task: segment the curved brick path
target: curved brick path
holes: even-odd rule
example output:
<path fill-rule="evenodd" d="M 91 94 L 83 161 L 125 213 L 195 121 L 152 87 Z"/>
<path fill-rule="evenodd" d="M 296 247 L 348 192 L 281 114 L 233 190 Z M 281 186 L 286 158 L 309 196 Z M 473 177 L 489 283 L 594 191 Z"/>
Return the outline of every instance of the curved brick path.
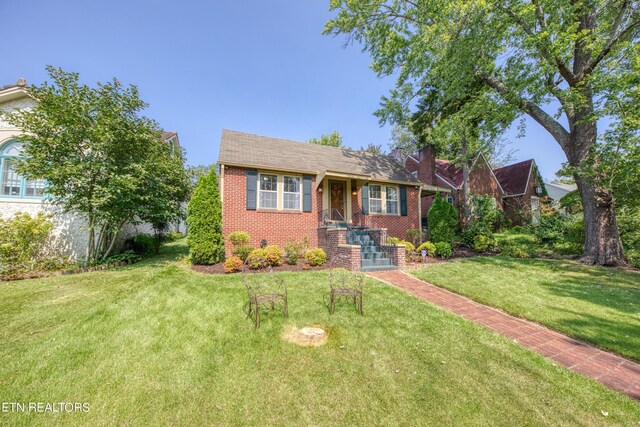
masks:
<path fill-rule="evenodd" d="M 636 363 L 548 329 L 536 323 L 517 318 L 421 280 L 399 270 L 367 273 L 369 276 L 404 290 L 413 295 L 436 305 L 457 315 L 485 326 L 546 357 L 577 372 L 592 378 L 611 388 L 626 394 L 635 400 L 640 400 L 640 364 Z"/>

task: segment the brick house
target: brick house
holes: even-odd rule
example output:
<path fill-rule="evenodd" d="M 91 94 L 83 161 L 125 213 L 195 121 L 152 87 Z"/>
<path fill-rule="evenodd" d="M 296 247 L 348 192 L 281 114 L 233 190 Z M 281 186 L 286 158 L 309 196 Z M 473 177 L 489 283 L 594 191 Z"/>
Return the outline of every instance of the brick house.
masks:
<path fill-rule="evenodd" d="M 505 215 L 515 224 L 519 224 L 531 220 L 538 210 L 540 205 L 540 200 L 546 193 L 544 181 L 540 175 L 533 159 L 524 161 L 493 170 L 504 190 L 503 202 Z"/>
<path fill-rule="evenodd" d="M 234 231 L 245 231 L 249 233 L 252 245 L 257 247 L 263 242 L 284 246 L 288 240 L 308 240 L 311 247 L 322 247 L 330 257 L 340 253 L 349 259 L 348 267 L 370 270 L 396 267 L 404 264 L 404 247 L 386 245 L 386 236 L 405 238 L 407 230 L 420 229 L 421 198 L 432 196 L 436 192 L 449 190 L 420 182 L 396 158 L 351 149 L 324 146 L 250 134 L 223 129 L 218 160 L 223 216 L 223 231 L 226 244 L 226 256 L 232 255 L 227 236 Z"/>
<path fill-rule="evenodd" d="M 544 189 L 542 180 L 538 173 L 533 159 L 496 169 L 492 169 L 486 157 L 479 151 L 469 162 L 469 192 L 473 195 L 484 195 L 493 199 L 496 207 L 504 211 L 506 216 L 515 224 L 519 224 L 530 218 L 539 205 L 539 198 L 542 194 Z M 449 188 L 450 192 L 447 196 L 448 201 L 454 205 L 462 218 L 462 200 L 463 168 L 446 160 L 437 159 L 434 153 L 433 146 L 427 145 L 415 153 L 407 155 L 396 153 L 396 157 L 400 156 L 404 159 L 405 167 L 422 182 L 436 186 Z M 433 202 L 434 196 L 423 197 L 421 209 L 423 225 L 425 221 L 428 210 Z"/>

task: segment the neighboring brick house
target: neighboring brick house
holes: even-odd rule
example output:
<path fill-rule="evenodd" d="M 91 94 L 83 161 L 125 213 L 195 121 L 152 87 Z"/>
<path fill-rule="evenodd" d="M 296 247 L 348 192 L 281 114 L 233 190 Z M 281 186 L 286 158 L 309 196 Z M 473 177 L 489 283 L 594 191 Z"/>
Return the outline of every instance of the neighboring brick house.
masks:
<path fill-rule="evenodd" d="M 35 214 L 41 211 L 52 215 L 53 226 L 50 249 L 69 256 L 76 261 L 85 257 L 88 242 L 87 220 L 77 214 L 63 212 L 46 197 L 44 180 L 29 180 L 17 173 L 15 160 L 22 156 L 22 143 L 15 138 L 22 134 L 22 130 L 15 127 L 5 121 L 0 120 L 0 217 L 7 219 L 19 212 Z M 27 94 L 27 82 L 21 78 L 15 85 L 0 86 L 0 111 L 8 112 L 33 108 L 37 102 Z M 117 244 L 119 248 L 126 238 L 141 233 L 153 233 L 152 225 L 144 223 L 137 225 L 126 224 L 121 231 Z M 177 132 L 163 132 L 161 138 L 173 147 L 179 150 L 179 142 Z M 183 220 L 172 226 L 175 231 L 186 231 L 186 225 Z"/>
<path fill-rule="evenodd" d="M 486 195 L 494 200 L 496 207 L 504 211 L 506 216 L 515 224 L 519 224 L 530 218 L 533 211 L 537 210 L 539 203 L 538 197 L 544 192 L 542 180 L 538 175 L 534 160 L 529 160 L 493 170 L 484 155 L 480 151 L 469 162 L 469 193 L 473 195 Z M 414 153 L 405 156 L 396 152 L 396 157 L 400 156 L 404 157 L 405 167 L 422 182 L 433 185 L 448 187 L 451 192 L 447 196 L 447 200 L 455 206 L 462 218 L 462 199 L 463 168 L 445 160 L 436 159 L 432 146 L 428 145 Z M 428 210 L 433 202 L 433 196 L 423 198 L 421 209 L 424 225 Z"/>
<path fill-rule="evenodd" d="M 505 215 L 515 224 L 520 224 L 531 220 L 540 207 L 540 200 L 546 193 L 544 181 L 538 172 L 534 159 L 524 161 L 493 170 L 494 171 L 504 190 L 504 194 L 503 198 Z"/>
<path fill-rule="evenodd" d="M 462 199 L 463 168 L 445 160 L 436 159 L 432 147 L 427 145 L 414 154 L 408 155 L 405 160 L 405 165 L 421 182 L 448 188 L 451 192 L 447 195 L 447 200 L 456 207 L 458 211 L 462 216 Z M 469 194 L 487 195 L 495 201 L 497 207 L 502 209 L 503 190 L 485 157 L 482 153 L 478 153 L 474 158 L 469 161 Z M 423 198 L 421 210 L 424 219 L 433 202 L 434 196 Z"/>
<path fill-rule="evenodd" d="M 420 198 L 448 190 L 421 183 L 394 157 L 345 148 L 338 148 L 261 136 L 223 129 L 218 162 L 223 214 L 223 229 L 226 245 L 226 255 L 230 257 L 232 248 L 228 243 L 228 235 L 234 231 L 245 231 L 249 233 L 252 245 L 258 246 L 263 242 L 284 246 L 288 240 L 300 241 L 307 238 L 311 247 L 322 246 L 330 257 L 338 253 L 351 257 L 350 266 L 371 269 L 401 264 L 405 256 L 398 253 L 401 247 L 386 248 L 386 235 L 405 238 L 407 230 L 419 229 L 421 214 Z M 365 250 L 379 254 L 365 256 L 363 246 L 376 246 Z M 384 263 L 370 262 L 384 259 Z"/>

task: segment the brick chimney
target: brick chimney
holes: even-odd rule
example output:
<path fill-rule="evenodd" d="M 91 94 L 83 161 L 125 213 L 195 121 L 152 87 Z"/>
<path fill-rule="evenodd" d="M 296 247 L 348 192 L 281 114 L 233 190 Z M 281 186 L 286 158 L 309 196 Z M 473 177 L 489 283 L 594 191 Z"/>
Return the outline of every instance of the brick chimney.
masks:
<path fill-rule="evenodd" d="M 436 171 L 436 161 L 434 147 L 433 145 L 428 145 L 418 150 L 418 159 L 419 163 L 418 172 L 418 178 L 421 182 L 432 185 L 436 185 L 436 179 L 435 175 Z"/>

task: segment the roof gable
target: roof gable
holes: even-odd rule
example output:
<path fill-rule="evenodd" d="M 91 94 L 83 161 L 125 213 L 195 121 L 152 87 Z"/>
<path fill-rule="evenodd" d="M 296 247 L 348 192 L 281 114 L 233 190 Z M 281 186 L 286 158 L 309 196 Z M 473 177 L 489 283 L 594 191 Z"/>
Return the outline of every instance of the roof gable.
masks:
<path fill-rule="evenodd" d="M 371 153 L 347 148 L 332 147 L 262 136 L 224 129 L 222 133 L 218 163 L 238 166 L 282 170 L 288 170 L 316 174 L 323 172 L 333 172 L 367 176 L 374 180 L 406 182 L 419 184 L 418 180 L 397 160 L 391 156 Z"/>
<path fill-rule="evenodd" d="M 533 170 L 533 159 L 529 159 L 521 162 L 499 168 L 494 170 L 494 173 L 501 185 L 506 195 L 515 195 L 524 194 L 526 191 L 530 176 Z"/>

